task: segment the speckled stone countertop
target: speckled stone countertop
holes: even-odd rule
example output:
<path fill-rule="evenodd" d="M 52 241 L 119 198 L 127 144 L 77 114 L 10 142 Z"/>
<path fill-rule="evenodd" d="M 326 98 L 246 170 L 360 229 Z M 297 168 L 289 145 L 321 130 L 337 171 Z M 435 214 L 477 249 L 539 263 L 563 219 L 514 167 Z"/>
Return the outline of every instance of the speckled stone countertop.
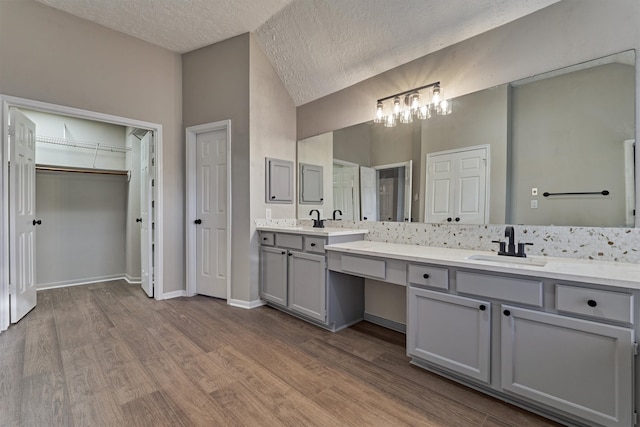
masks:
<path fill-rule="evenodd" d="M 632 289 L 640 289 L 640 265 L 628 263 L 599 261 L 582 259 L 531 256 L 523 260 L 504 256 L 497 256 L 494 252 L 460 249 L 455 249 L 370 241 L 355 241 L 355 242 L 335 244 L 324 246 L 327 251 L 386 258 L 415 262 L 436 264 L 455 267 L 471 268 L 485 271 L 516 274 L 520 275 L 580 282 Z"/>
<path fill-rule="evenodd" d="M 277 225 L 275 226 L 259 226 L 255 228 L 259 231 L 264 231 L 293 234 L 300 234 L 326 237 L 339 236 L 363 234 L 367 234 L 368 230 L 360 229 L 336 228 L 329 227 L 321 228 L 315 228 L 308 226 L 283 226 Z"/>

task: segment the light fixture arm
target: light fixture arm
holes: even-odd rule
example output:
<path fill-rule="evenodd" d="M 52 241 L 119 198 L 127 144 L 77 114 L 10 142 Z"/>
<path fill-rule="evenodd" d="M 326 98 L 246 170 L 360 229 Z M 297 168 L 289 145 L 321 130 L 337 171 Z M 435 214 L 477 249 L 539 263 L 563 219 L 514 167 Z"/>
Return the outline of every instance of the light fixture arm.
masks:
<path fill-rule="evenodd" d="M 387 100 L 392 99 L 396 97 L 401 97 L 401 96 L 410 94 L 421 90 L 424 89 L 440 85 L 440 81 L 432 83 L 423 86 L 406 91 L 382 98 L 377 100 L 377 102 L 383 102 Z"/>

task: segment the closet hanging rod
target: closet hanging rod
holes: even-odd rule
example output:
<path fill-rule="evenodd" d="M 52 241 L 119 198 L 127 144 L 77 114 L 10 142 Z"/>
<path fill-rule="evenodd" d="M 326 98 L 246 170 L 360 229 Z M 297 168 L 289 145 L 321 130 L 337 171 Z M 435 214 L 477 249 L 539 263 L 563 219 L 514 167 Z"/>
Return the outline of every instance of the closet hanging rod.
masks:
<path fill-rule="evenodd" d="M 36 170 L 39 171 L 64 172 L 75 173 L 100 174 L 105 175 L 109 175 L 128 176 L 129 172 L 127 171 L 114 170 L 100 169 L 88 169 L 78 168 L 64 167 L 45 165 L 36 165 Z"/>
<path fill-rule="evenodd" d="M 601 195 L 606 196 L 610 194 L 611 193 L 607 190 L 602 190 L 604 191 L 592 192 L 574 192 L 554 193 L 544 192 L 543 195 L 545 197 L 563 195 Z"/>
<path fill-rule="evenodd" d="M 36 137 L 36 142 L 78 148 L 82 148 L 95 150 L 106 151 L 121 153 L 125 153 L 131 150 L 131 148 L 118 146 L 109 145 L 93 142 L 83 141 L 63 138 L 38 135 Z"/>

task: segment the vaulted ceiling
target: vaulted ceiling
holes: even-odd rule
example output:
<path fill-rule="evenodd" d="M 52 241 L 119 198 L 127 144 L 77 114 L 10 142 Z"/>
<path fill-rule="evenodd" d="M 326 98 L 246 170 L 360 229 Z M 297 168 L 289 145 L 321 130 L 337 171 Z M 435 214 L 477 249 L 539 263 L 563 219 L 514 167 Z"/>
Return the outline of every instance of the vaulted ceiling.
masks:
<path fill-rule="evenodd" d="M 512 21 L 552 4 L 560 0 L 36 0 L 44 4 L 179 53 L 183 53 L 252 31 L 297 106 L 332 93 L 402 64 Z"/>

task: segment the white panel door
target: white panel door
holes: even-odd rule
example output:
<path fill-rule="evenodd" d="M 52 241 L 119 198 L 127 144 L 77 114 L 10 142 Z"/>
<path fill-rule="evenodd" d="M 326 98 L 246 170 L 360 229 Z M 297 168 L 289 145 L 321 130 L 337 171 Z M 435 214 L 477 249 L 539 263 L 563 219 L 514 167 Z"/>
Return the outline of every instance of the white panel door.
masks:
<path fill-rule="evenodd" d="M 36 125 L 16 108 L 10 108 L 10 190 L 10 284 L 16 288 L 11 295 L 11 322 L 16 323 L 36 306 L 37 299 L 35 271 L 35 241 L 36 237 L 35 228 L 37 222 L 35 218 L 35 139 Z"/>
<path fill-rule="evenodd" d="M 486 216 L 488 167 L 488 151 L 486 147 L 427 154 L 427 179 L 425 201 L 425 222 L 445 222 L 471 224 L 484 224 L 487 220 Z"/>
<path fill-rule="evenodd" d="M 376 180 L 377 174 L 375 169 L 362 166 L 360 167 L 361 201 L 361 219 L 365 221 L 377 221 L 377 185 Z"/>
<path fill-rule="evenodd" d="M 227 241 L 227 217 L 228 213 L 227 198 L 227 133 L 225 129 L 196 134 L 196 213 L 197 217 L 195 221 L 196 233 L 196 293 L 226 299 L 227 295 L 227 258 L 228 254 Z"/>
<path fill-rule="evenodd" d="M 152 273 L 153 269 L 153 258 L 152 225 L 149 223 L 152 217 L 151 212 L 152 208 L 151 195 L 153 191 L 152 184 L 152 170 L 151 165 L 153 141 L 153 137 L 152 132 L 149 132 L 142 138 L 140 155 L 141 163 L 141 189 L 140 193 L 141 219 L 141 229 L 140 233 L 141 249 L 141 287 L 149 297 L 153 297 L 154 293 L 154 289 Z"/>
<path fill-rule="evenodd" d="M 454 205 L 454 218 L 460 218 L 463 223 L 468 224 L 485 224 L 486 175 L 486 160 L 487 158 L 486 149 L 478 149 L 459 153 L 456 160 L 457 164 L 457 172 L 456 199 Z"/>
<path fill-rule="evenodd" d="M 359 220 L 359 191 L 358 166 L 351 166 L 333 163 L 333 185 L 334 209 L 338 209 L 342 212 L 341 219 L 348 220 Z"/>

